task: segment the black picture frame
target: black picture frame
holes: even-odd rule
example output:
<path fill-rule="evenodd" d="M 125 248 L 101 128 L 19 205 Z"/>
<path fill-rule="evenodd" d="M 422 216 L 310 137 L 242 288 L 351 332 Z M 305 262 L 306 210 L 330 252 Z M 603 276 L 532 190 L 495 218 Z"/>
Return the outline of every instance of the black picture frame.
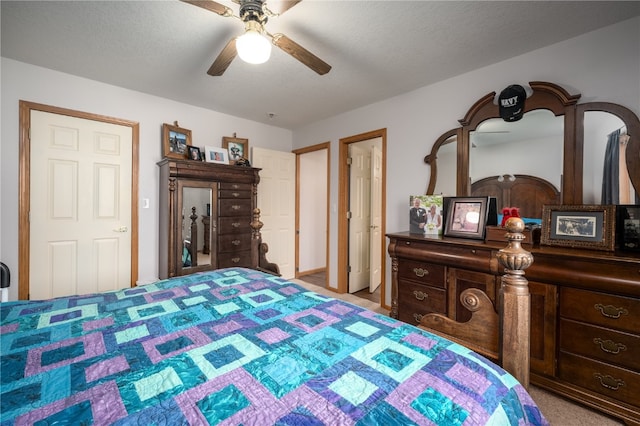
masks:
<path fill-rule="evenodd" d="M 618 205 L 616 208 L 616 247 L 623 251 L 640 251 L 640 205 Z"/>
<path fill-rule="evenodd" d="M 444 235 L 446 237 L 453 237 L 484 240 L 485 236 L 488 208 L 489 197 L 448 197 Z"/>
<path fill-rule="evenodd" d="M 202 161 L 201 156 L 201 152 L 199 147 L 189 146 L 187 146 L 188 154 L 188 158 L 191 160 L 198 161 Z"/>
<path fill-rule="evenodd" d="M 615 250 L 615 237 L 616 207 L 612 205 L 543 205 L 541 245 L 591 249 L 596 250 L 611 251 Z"/>

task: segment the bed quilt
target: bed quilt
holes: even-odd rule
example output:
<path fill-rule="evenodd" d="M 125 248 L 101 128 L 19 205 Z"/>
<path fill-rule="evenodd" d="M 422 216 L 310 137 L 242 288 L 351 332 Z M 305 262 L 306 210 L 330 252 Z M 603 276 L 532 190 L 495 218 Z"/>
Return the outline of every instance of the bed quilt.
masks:
<path fill-rule="evenodd" d="M 46 300 L 3 303 L 0 309 L 1 327 L 0 414 L 2 426 L 31 424 L 134 425 L 421 425 L 548 424 L 524 388 L 509 374 L 478 354 L 438 336 L 346 302 L 319 295 L 281 278 L 242 268 L 231 268 L 186 276 L 119 291 Z"/>

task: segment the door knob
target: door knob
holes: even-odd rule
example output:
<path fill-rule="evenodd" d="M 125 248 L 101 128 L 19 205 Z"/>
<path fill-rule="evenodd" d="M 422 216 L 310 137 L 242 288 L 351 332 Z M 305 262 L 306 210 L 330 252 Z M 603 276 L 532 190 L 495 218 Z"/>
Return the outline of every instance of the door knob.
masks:
<path fill-rule="evenodd" d="M 126 226 L 121 226 L 118 228 L 112 230 L 115 232 L 124 233 L 128 232 L 128 227 Z"/>

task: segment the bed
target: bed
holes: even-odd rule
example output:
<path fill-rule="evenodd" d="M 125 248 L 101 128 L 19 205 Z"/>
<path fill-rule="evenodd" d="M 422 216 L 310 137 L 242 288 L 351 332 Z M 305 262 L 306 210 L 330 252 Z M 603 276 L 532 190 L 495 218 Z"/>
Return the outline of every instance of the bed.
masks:
<path fill-rule="evenodd" d="M 548 424 L 523 386 L 502 369 L 471 350 L 423 330 L 351 304 L 310 292 L 290 281 L 258 271 L 241 268 L 228 268 L 170 279 L 125 290 L 40 301 L 5 302 L 0 306 L 1 331 L 1 425 L 48 424 L 71 418 L 74 424 L 156 425 L 207 424 L 281 425 L 496 424 Z"/>

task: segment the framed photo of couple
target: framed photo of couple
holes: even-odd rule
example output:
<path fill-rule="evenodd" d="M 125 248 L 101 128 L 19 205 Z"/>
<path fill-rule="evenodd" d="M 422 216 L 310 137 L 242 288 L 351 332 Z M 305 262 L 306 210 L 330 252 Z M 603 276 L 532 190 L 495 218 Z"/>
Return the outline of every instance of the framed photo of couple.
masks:
<path fill-rule="evenodd" d="M 440 195 L 411 195 L 409 198 L 409 217 L 410 233 L 437 236 L 442 234 L 444 220 L 443 219 L 443 197 Z"/>

